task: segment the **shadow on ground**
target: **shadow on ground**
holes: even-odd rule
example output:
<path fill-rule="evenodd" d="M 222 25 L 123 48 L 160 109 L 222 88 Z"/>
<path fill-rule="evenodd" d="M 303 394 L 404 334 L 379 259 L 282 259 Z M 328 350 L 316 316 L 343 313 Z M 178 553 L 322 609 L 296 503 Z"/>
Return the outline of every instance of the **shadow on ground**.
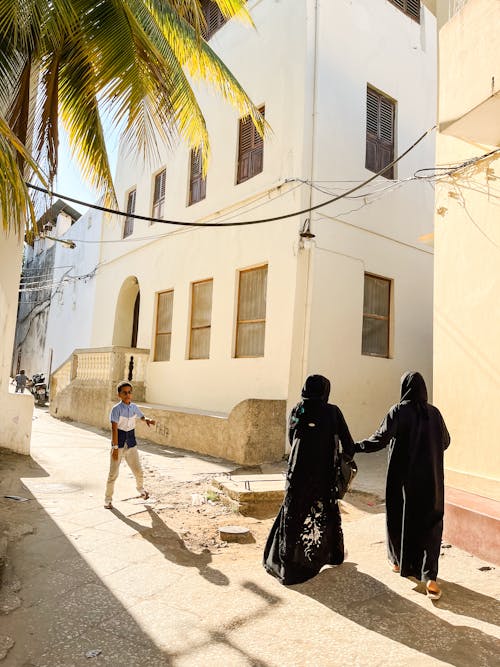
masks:
<path fill-rule="evenodd" d="M 443 620 L 419 605 L 397 594 L 378 580 L 358 570 L 356 563 L 346 561 L 342 566 L 325 570 L 309 582 L 291 587 L 298 592 L 313 599 L 361 626 L 417 651 L 457 667 L 471 667 L 471 655 L 475 656 L 473 664 L 479 667 L 492 667 L 498 664 L 500 642 L 495 638 L 475 628 L 454 625 Z M 486 615 L 488 622 L 493 622 L 489 612 L 492 599 L 468 589 L 444 583 L 443 588 L 443 599 L 436 604 L 448 605 L 451 610 L 461 609 L 465 611 L 466 605 L 457 605 L 457 596 L 464 595 L 467 602 L 467 615 L 475 617 Z M 447 586 L 451 586 L 451 600 L 445 601 L 449 593 Z"/>
<path fill-rule="evenodd" d="M 152 523 L 151 528 L 145 526 L 126 516 L 114 507 L 111 511 L 116 517 L 135 530 L 163 554 L 166 559 L 180 566 L 197 568 L 201 576 L 211 583 L 222 586 L 229 586 L 229 580 L 222 572 L 209 566 L 212 560 L 212 556 L 209 550 L 205 549 L 200 553 L 190 551 L 181 538 L 175 531 L 168 527 L 152 508 L 145 507 Z"/>

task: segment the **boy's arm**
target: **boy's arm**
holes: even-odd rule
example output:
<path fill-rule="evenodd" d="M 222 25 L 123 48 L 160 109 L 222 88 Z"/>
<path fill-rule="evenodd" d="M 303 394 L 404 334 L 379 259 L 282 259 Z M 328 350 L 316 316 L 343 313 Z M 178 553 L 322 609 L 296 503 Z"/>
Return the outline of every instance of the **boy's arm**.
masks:
<path fill-rule="evenodd" d="M 112 448 L 112 455 L 115 460 L 118 459 L 118 424 L 115 422 L 111 422 L 112 432 L 112 442 L 111 440 Z"/>

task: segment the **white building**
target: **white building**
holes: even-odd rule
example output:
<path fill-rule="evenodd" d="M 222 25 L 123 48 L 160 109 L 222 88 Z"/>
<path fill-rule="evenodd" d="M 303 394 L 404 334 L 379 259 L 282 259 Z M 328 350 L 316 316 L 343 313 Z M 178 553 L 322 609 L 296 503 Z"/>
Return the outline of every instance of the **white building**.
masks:
<path fill-rule="evenodd" d="M 436 28 L 434 15 L 416 0 L 321 0 L 289 3 L 264 0 L 248 2 L 257 29 L 220 21 L 210 43 L 263 111 L 272 131 L 262 141 L 251 125 L 202 88 L 199 93 L 213 147 L 206 183 L 200 176 L 197 158 L 181 143 L 173 152 L 162 146 L 156 163 L 146 165 L 123 149 L 118 162 L 117 187 L 120 208 L 143 216 L 197 223 L 193 228 L 117 218 L 104 227 L 96 286 L 92 348 L 139 348 L 144 362 L 144 398 L 148 403 L 197 414 L 229 414 L 242 400 L 281 401 L 288 408 L 297 401 L 305 376 L 320 372 L 333 380 L 332 400 L 340 405 L 355 436 L 368 435 L 399 396 L 399 378 L 406 369 L 419 369 L 432 387 L 432 250 L 417 239 L 432 230 L 434 191 L 425 183 L 412 179 L 415 170 L 434 165 L 434 138 L 432 132 L 389 172 L 342 200 L 310 212 L 306 211 L 370 178 L 414 143 L 436 120 Z M 223 226 L 219 223 L 252 221 L 304 210 L 303 214 L 249 226 Z M 298 233 L 310 227 L 316 238 L 305 242 Z M 231 459 L 230 443 L 224 452 Z"/>

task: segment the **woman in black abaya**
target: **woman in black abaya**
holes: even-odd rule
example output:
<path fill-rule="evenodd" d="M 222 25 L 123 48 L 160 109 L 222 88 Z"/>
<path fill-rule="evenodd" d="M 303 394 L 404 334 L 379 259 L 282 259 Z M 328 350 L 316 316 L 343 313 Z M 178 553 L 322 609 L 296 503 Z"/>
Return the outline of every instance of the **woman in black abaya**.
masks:
<path fill-rule="evenodd" d="M 427 392 L 424 378 L 417 372 L 407 372 L 401 379 L 401 401 L 392 407 L 379 428 L 370 438 L 356 443 L 356 452 L 375 452 L 389 445 L 386 490 L 386 520 L 388 556 L 394 570 L 404 577 L 412 576 L 426 583 L 427 593 L 431 599 L 439 599 L 441 592 L 436 582 L 443 524 L 444 502 L 444 487 L 443 454 L 450 442 L 450 436 L 439 410 L 427 402 Z"/>
<path fill-rule="evenodd" d="M 354 453 L 353 441 L 341 411 L 337 406 L 328 404 L 330 381 L 321 375 L 311 375 L 307 379 L 302 390 L 302 399 L 292 411 L 289 421 L 289 440 L 292 447 L 289 460 L 284 502 L 272 528 L 265 547 L 263 563 L 266 570 L 286 585 L 300 583 L 314 577 L 325 564 L 339 565 L 344 561 L 344 548 L 340 514 L 335 493 L 335 464 L 339 448 L 339 439 L 346 454 L 352 457 Z"/>

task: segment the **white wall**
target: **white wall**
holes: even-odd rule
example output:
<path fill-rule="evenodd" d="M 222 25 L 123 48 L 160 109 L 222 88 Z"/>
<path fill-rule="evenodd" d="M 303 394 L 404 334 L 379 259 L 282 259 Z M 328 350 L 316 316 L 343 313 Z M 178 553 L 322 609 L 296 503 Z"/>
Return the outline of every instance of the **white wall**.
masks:
<path fill-rule="evenodd" d="M 65 275 L 82 276 L 92 272 L 97 267 L 99 256 L 99 243 L 102 225 L 102 216 L 100 212 L 89 209 L 85 214 L 68 229 L 62 238 L 75 241 L 75 248 L 72 249 L 61 243 L 56 243 L 54 278 L 55 287 L 52 292 L 44 354 L 44 367 L 48 373 L 52 353 L 51 371 L 55 370 L 70 356 L 75 348 L 88 348 L 91 342 L 92 320 L 96 280 L 94 276 L 85 280 L 61 282 Z"/>
<path fill-rule="evenodd" d="M 14 340 L 23 245 L 22 238 L 12 233 L 8 235 L 0 230 L 0 381 L 0 397 L 2 404 L 2 425 L 0 429 L 0 446 L 24 454 L 29 454 L 33 408 L 33 399 L 31 394 L 9 394 L 10 370 Z"/>
<path fill-rule="evenodd" d="M 417 238 L 432 229 L 433 192 L 424 184 L 409 182 L 354 214 L 349 210 L 358 207 L 361 200 L 345 200 L 311 216 L 317 238 L 310 269 L 305 251 L 298 251 L 298 230 L 305 216 L 253 227 L 188 230 L 136 221 L 133 237 L 121 241 L 123 218 L 105 228 L 98 276 L 92 346 L 103 347 L 111 344 L 118 296 L 123 282 L 131 275 L 138 279 L 141 301 L 138 347 L 153 348 L 156 291 L 175 289 L 171 361 L 149 364 L 146 397 L 152 402 L 226 412 L 240 400 L 251 397 L 297 400 L 304 375 L 313 371 L 334 375 L 336 395 L 360 435 L 376 426 L 385 409 L 397 400 L 399 375 L 409 367 L 420 368 L 431 387 L 432 254 Z M 435 123 L 435 21 L 426 10 L 420 26 L 388 2 L 356 1 L 319 2 L 319 16 L 315 16 L 315 2 L 289 4 L 264 0 L 250 4 L 257 32 L 229 22 L 210 40 L 257 104 L 264 104 L 273 133 L 265 140 L 263 173 L 240 185 L 235 185 L 238 119 L 234 111 L 201 90 L 200 94 L 212 142 L 212 153 L 205 200 L 187 208 L 189 151 L 183 144 L 171 153 L 160 145 L 160 159 L 144 168 L 132 157 L 122 152 L 116 180 L 120 205 L 125 209 L 128 190 L 137 187 L 136 212 L 150 216 L 154 173 L 166 166 L 166 218 L 201 221 L 224 215 L 224 219 L 245 220 L 302 209 L 309 205 L 309 186 L 296 184 L 295 178 L 332 182 L 338 192 L 348 187 L 345 181 L 362 181 L 372 174 L 364 168 L 367 82 L 398 101 L 396 153 L 401 152 Z M 237 270 L 268 262 L 269 266 L 265 357 L 258 359 L 233 359 Z M 364 269 L 395 279 L 394 359 L 384 360 L 361 357 L 362 294 Z M 190 282 L 213 277 L 214 281 L 210 360 L 187 360 Z M 434 140 L 432 136 L 420 144 L 397 169 L 397 179 L 410 177 L 416 169 L 434 164 Z M 312 191 L 311 203 L 323 202 L 328 196 Z M 384 188 L 392 183 L 380 177 L 371 189 Z M 318 31 L 317 74 L 315 78 L 315 25 Z M 355 227 L 332 221 L 325 216 L 338 217 Z"/>
<path fill-rule="evenodd" d="M 168 237 L 140 249 L 146 242 L 134 239 L 170 233 L 170 227 L 136 222 L 133 236 L 120 243 L 103 243 L 98 280 L 96 311 L 92 343 L 95 347 L 111 345 L 116 305 L 121 286 L 128 276 L 137 276 L 141 294 L 141 304 L 138 347 L 153 348 L 156 291 L 175 289 L 171 361 L 151 363 L 148 370 L 147 397 L 150 401 L 179 406 L 227 412 L 238 402 L 249 397 L 283 399 L 287 397 L 294 302 L 295 271 L 299 220 L 292 218 L 284 221 L 242 228 L 174 229 Z M 264 143 L 264 172 L 236 186 L 238 116 L 233 109 L 201 88 L 199 92 L 212 142 L 212 153 L 205 200 L 187 208 L 189 150 L 183 143 L 171 155 L 162 147 L 162 158 L 144 170 L 123 152 L 118 162 L 117 187 L 120 204 L 125 207 L 129 188 L 137 187 L 136 212 L 150 216 L 154 174 L 165 164 L 167 169 L 165 217 L 196 221 L 229 212 L 234 206 L 233 220 L 246 220 L 300 209 L 304 205 L 303 186 L 283 185 L 285 180 L 301 174 L 304 148 L 303 133 L 305 58 L 305 6 L 291 10 L 285 3 L 259 2 L 249 4 L 258 31 L 230 22 L 215 34 L 210 43 L 223 57 L 257 105 L 266 104 L 266 117 L 273 130 Z M 234 359 L 233 354 L 238 269 L 269 263 L 265 357 L 254 359 Z M 214 278 L 210 360 L 187 360 L 190 287 L 191 281 Z M 104 230 L 104 241 L 120 239 L 124 223 L 120 220 Z"/>
<path fill-rule="evenodd" d="M 419 236 L 431 231 L 433 223 L 434 193 L 427 183 L 411 181 L 391 189 L 392 180 L 380 177 L 356 194 L 378 192 L 376 200 L 344 199 L 312 214 L 312 229 L 316 236 L 309 275 L 310 305 L 309 335 L 305 343 L 303 375 L 316 372 L 330 376 L 333 381 L 332 400 L 341 404 L 356 436 L 366 436 L 376 428 L 386 411 L 399 397 L 399 379 L 404 370 L 415 369 L 422 372 L 432 393 L 432 250 L 418 241 Z M 368 84 L 396 100 L 396 157 L 436 123 L 436 41 L 435 18 L 424 9 L 420 26 L 388 2 L 359 1 L 354 3 L 343 0 L 335 3 L 321 2 L 319 12 L 316 136 L 312 180 L 335 195 L 374 175 L 365 166 L 366 118 L 366 90 Z M 391 359 L 362 356 L 361 349 L 364 271 L 390 278 L 394 284 Z M 396 166 L 395 180 L 410 178 L 416 169 L 434 165 L 435 134 L 430 134 Z M 300 391 L 296 372 L 290 390 L 290 404 Z M 327 200 L 328 195 L 314 191 L 312 204 Z"/>

